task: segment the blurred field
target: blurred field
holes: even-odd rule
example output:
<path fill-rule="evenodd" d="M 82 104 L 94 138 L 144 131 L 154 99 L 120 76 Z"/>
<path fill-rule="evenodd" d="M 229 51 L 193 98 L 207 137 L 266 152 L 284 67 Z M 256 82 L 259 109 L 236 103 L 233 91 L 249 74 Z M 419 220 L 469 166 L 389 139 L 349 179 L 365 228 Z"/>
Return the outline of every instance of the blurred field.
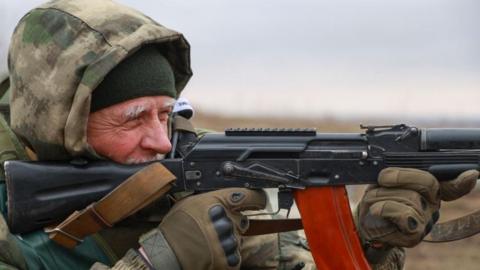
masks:
<path fill-rule="evenodd" d="M 480 236 L 478 235 L 459 241 L 439 244 L 423 243 L 414 248 L 407 250 L 406 270 L 427 270 L 431 269 L 440 270 L 451 270 L 449 269 L 467 270 L 480 269 L 480 252 L 478 252 L 480 245 Z M 359 121 L 329 118 L 321 119 L 301 119 L 255 118 L 227 118 L 219 116 L 206 114 L 199 112 L 194 118 L 194 126 L 220 131 L 230 127 L 277 127 L 290 128 L 302 127 L 315 128 L 321 132 L 359 132 Z M 480 208 L 480 190 L 476 189 L 475 191 L 458 201 L 442 204 L 441 217 L 441 222 L 452 218 L 461 216 Z M 433 123 L 431 121 L 421 126 L 433 126 L 437 127 L 448 126 L 460 127 L 466 125 L 471 126 L 467 123 L 438 121 Z M 353 203 L 359 200 L 362 194 L 363 187 L 354 187 L 349 189 L 350 196 Z M 364 124 L 390 124 L 393 122 L 367 119 Z"/>

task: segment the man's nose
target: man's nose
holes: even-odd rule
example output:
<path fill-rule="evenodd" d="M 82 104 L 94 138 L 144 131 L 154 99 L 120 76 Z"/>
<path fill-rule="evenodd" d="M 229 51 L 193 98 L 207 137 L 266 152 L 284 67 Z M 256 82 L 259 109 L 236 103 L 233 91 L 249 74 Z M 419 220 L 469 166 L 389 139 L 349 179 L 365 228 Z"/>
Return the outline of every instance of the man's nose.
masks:
<path fill-rule="evenodd" d="M 162 154 L 166 154 L 171 151 L 172 146 L 168 134 L 167 125 L 162 124 L 159 120 L 151 121 L 150 126 L 146 131 L 142 140 L 141 144 L 142 148 L 152 150 L 158 153 Z"/>

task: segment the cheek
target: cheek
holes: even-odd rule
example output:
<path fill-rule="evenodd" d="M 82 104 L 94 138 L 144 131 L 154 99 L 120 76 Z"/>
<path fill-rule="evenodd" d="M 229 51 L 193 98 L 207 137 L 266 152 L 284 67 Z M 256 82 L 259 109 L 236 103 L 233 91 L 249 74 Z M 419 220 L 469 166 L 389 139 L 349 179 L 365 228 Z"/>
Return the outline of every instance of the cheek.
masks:
<path fill-rule="evenodd" d="M 141 135 L 135 130 L 131 130 L 129 131 L 117 131 L 107 132 L 100 134 L 93 134 L 93 136 L 89 136 L 88 140 L 89 144 L 93 147 L 96 152 L 101 155 L 109 158 L 114 161 L 121 163 L 126 162 L 130 154 L 134 152 L 139 147 Z"/>

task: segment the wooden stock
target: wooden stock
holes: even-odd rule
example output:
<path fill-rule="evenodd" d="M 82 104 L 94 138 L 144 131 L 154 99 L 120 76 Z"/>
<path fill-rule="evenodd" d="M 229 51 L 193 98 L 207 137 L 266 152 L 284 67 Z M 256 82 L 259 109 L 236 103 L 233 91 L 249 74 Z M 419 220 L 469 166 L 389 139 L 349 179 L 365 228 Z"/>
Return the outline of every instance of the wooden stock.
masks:
<path fill-rule="evenodd" d="M 308 188 L 304 190 L 295 191 L 295 199 L 301 215 L 302 221 L 311 251 L 318 269 L 334 270 L 343 269 L 368 270 L 370 267 L 364 255 L 352 217 L 348 197 L 344 186 L 334 187 Z"/>

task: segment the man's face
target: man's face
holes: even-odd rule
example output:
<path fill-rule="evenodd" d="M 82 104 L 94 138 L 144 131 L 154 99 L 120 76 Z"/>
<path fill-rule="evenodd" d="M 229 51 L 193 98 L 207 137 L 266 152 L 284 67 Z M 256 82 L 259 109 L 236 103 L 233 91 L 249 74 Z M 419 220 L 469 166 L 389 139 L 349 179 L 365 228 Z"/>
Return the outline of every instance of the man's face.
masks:
<path fill-rule="evenodd" d="M 87 126 L 87 141 L 97 153 L 116 162 L 127 164 L 140 163 L 162 158 L 164 154 L 168 153 L 171 149 L 171 145 L 168 135 L 168 118 L 174 104 L 174 99 L 167 96 L 149 96 L 129 100 L 100 110 L 90 114 Z"/>

